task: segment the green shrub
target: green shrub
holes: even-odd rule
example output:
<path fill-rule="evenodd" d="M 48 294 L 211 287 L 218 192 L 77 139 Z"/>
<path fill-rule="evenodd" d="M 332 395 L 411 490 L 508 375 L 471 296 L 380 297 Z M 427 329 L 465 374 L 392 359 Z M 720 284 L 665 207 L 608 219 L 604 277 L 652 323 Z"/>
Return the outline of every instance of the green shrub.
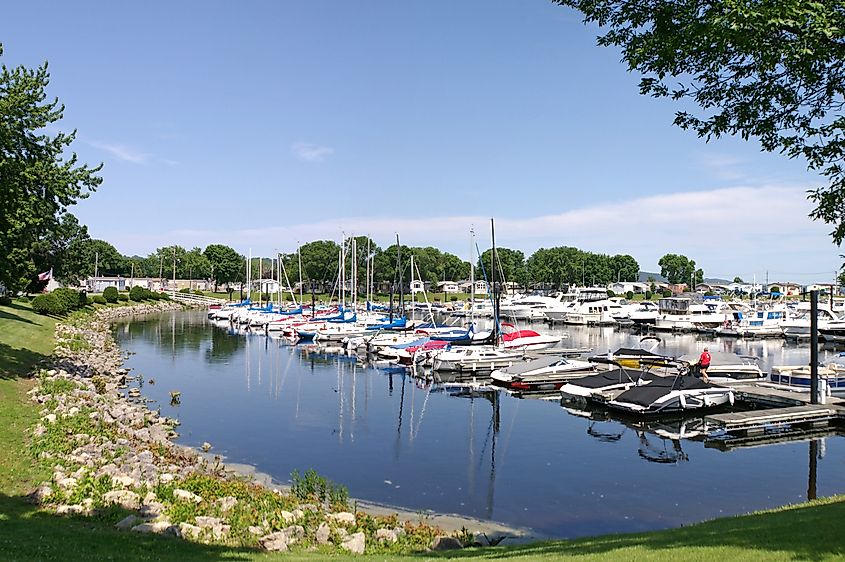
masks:
<path fill-rule="evenodd" d="M 713 296 L 716 294 L 712 291 L 706 291 L 704 294 L 704 296 Z"/>
<path fill-rule="evenodd" d="M 667 298 L 672 296 L 672 292 L 668 289 L 663 291 L 662 296 Z"/>
<path fill-rule="evenodd" d="M 124 302 L 129 300 L 129 296 L 127 294 L 121 293 L 119 294 L 118 295 L 118 301 Z"/>
<path fill-rule="evenodd" d="M 84 304 L 81 300 L 81 294 L 80 292 L 70 288 L 58 288 L 51 292 L 61 304 L 65 312 L 72 311 L 82 307 Z"/>
<path fill-rule="evenodd" d="M 202 296 L 205 294 L 200 290 L 198 289 L 193 291 L 196 295 Z"/>
<path fill-rule="evenodd" d="M 117 288 L 113 286 L 105 288 L 102 294 L 103 298 L 109 303 L 116 303 L 118 300 L 118 296 L 119 294 Z"/>
<path fill-rule="evenodd" d="M 139 286 L 135 286 L 130 289 L 129 298 L 133 301 L 138 302 L 149 298 L 148 294 L 149 292 L 146 288 Z"/>
<path fill-rule="evenodd" d="M 101 295 L 92 295 L 89 300 L 93 303 L 96 304 L 100 304 L 105 305 L 107 302 L 103 296 Z"/>
<path fill-rule="evenodd" d="M 32 302 L 32 306 L 35 311 L 40 314 L 57 316 L 65 314 L 68 311 L 63 302 L 59 300 L 55 294 L 51 293 L 37 295 Z"/>
<path fill-rule="evenodd" d="M 628 300 L 632 300 L 634 298 L 634 294 L 633 291 L 627 291 L 626 293 L 626 297 Z"/>
<path fill-rule="evenodd" d="M 607 296 L 609 297 L 613 297 L 615 296 L 615 292 L 612 290 L 608 289 L 607 292 Z"/>
<path fill-rule="evenodd" d="M 160 299 L 162 294 L 156 291 L 147 291 L 147 296 L 145 297 L 151 300 L 156 300 L 156 301 Z"/>
<path fill-rule="evenodd" d="M 191 289 L 187 287 L 186 288 L 180 289 L 180 291 L 178 292 L 187 294 L 191 293 Z"/>
<path fill-rule="evenodd" d="M 10 306 L 12 304 L 12 300 L 10 296 L 4 295 L 5 296 L 0 296 L 0 305 L 6 306 Z"/>
<path fill-rule="evenodd" d="M 645 295 L 645 299 L 647 300 L 651 300 L 653 296 L 653 295 L 652 291 L 648 290 L 650 291 L 646 291 Z"/>

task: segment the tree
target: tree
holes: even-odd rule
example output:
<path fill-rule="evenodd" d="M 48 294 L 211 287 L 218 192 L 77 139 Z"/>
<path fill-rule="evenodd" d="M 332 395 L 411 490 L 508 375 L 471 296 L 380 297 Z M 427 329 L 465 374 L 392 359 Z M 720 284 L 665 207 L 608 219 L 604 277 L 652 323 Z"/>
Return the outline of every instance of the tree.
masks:
<path fill-rule="evenodd" d="M 527 284 L 528 280 L 524 255 L 522 251 L 507 248 L 497 247 L 496 252 L 498 260 L 498 268 L 495 273 L 498 282 L 515 282 L 523 286 Z M 488 249 L 482 253 L 476 266 L 478 271 L 482 271 L 482 265 L 488 281 L 492 281 L 493 275 L 491 272 L 491 255 L 492 249 Z"/>
<path fill-rule="evenodd" d="M 245 259 L 233 249 L 231 247 L 219 244 L 212 244 L 207 246 L 203 252 L 203 256 L 208 260 L 211 271 L 211 277 L 214 281 L 216 291 L 219 284 L 230 283 L 234 282 L 242 278 L 244 271 Z"/>
<path fill-rule="evenodd" d="M 74 284 L 87 277 L 96 275 L 107 276 L 115 276 L 124 274 L 127 262 L 125 258 L 108 242 L 96 239 L 79 239 L 71 243 L 64 254 L 60 270 L 55 272 L 58 279 L 65 283 Z"/>
<path fill-rule="evenodd" d="M 696 284 L 703 281 L 703 270 L 695 268 L 695 261 L 689 260 L 686 256 L 674 254 L 666 254 L 659 260 L 658 264 L 661 268 L 661 275 L 673 284 L 685 283 L 690 284 L 693 280 L 693 275 L 696 276 L 694 280 Z"/>
<path fill-rule="evenodd" d="M 44 271 L 53 270 L 53 276 L 64 283 L 75 283 L 79 278 L 68 274 L 68 266 L 67 262 L 70 257 L 68 251 L 75 246 L 89 239 L 89 234 L 85 225 L 81 225 L 73 214 L 66 212 L 61 215 L 55 228 L 32 245 L 32 257 L 36 271 Z M 32 282 L 26 290 L 34 292 L 41 290 L 46 283 L 45 281 Z"/>
<path fill-rule="evenodd" d="M 806 160 L 808 167 L 826 177 L 829 185 L 810 191 L 809 198 L 817 204 L 810 216 L 835 226 L 831 234 L 837 246 L 845 239 L 845 175 L 845 118 L 840 114 L 845 98 L 845 11 L 842 0 L 811 2 L 803 0 L 780 0 L 776 2 L 704 0 L 554 0 L 583 12 L 586 22 L 594 22 L 606 29 L 598 39 L 598 45 L 619 47 L 629 70 L 641 72 L 640 93 L 683 102 L 685 110 L 677 111 L 674 123 L 684 129 L 691 129 L 707 140 L 730 134 L 759 139 L 764 150 Z M 688 112 L 688 99 L 700 108 L 698 115 Z"/>
<path fill-rule="evenodd" d="M 211 263 L 197 246 L 184 254 L 182 261 L 177 271 L 180 278 L 187 279 L 207 279 L 211 277 Z"/>
<path fill-rule="evenodd" d="M 740 283 L 740 284 L 744 283 L 744 282 L 741 277 L 737 276 L 733 278 L 733 283 Z"/>
<path fill-rule="evenodd" d="M 335 280 L 337 278 L 338 264 L 338 259 L 340 247 L 337 243 L 329 240 L 321 240 L 307 243 L 301 246 L 300 251 L 303 273 L 303 279 L 321 281 Z"/>
<path fill-rule="evenodd" d="M 19 66 L 14 68 L 0 67 L 0 281 L 10 292 L 16 292 L 27 285 L 36 271 L 32 256 L 33 245 L 49 236 L 59 227 L 61 218 L 69 206 L 88 196 L 103 181 L 97 174 L 102 167 L 78 166 L 76 154 L 65 157 L 75 137 L 75 133 L 50 132 L 63 115 L 64 107 L 56 100 L 45 102 L 49 76 L 46 63 L 35 69 Z"/>

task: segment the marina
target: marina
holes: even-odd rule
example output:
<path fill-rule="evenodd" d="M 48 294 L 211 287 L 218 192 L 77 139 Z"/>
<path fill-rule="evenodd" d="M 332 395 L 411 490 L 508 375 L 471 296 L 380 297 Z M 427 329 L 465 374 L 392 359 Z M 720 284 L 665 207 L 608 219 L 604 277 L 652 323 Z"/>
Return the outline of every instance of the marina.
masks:
<path fill-rule="evenodd" d="M 187 312 L 117 324 L 115 333 L 122 348 L 132 353 L 127 364 L 143 379 L 154 376 L 155 384 L 143 384 L 142 391 L 163 414 L 180 419 L 180 442 L 190 446 L 213 443 L 212 452 L 233 462 L 251 464 L 284 483 L 292 470 L 312 469 L 348 486 L 353 497 L 414 510 L 454 513 L 533 528 L 539 536 L 571 536 L 663 528 L 807 499 L 807 443 L 823 443 L 824 459 L 818 459 L 818 494 L 845 492 L 838 468 L 845 459 L 845 443 L 839 434 L 842 409 L 834 396 L 825 405 L 808 407 L 809 393 L 779 389 L 767 382 L 737 381 L 732 387 L 736 409 L 673 414 L 656 420 L 595 406 L 577 407 L 562 403 L 555 388 L 509 390 L 493 386 L 489 370 L 439 372 L 420 366 L 410 369 L 337 344 L 318 345 L 208 319 L 204 312 Z M 773 366 L 806 364 L 809 347 L 777 339 L 718 337 L 692 333 L 662 333 L 653 353 L 670 358 L 696 354 L 705 344 L 716 352 L 757 358 L 761 372 L 770 373 Z M 560 351 L 582 351 L 573 360 L 639 348 L 643 333 L 630 328 L 531 324 L 533 328 L 559 338 Z M 774 468 L 785 475 L 775 487 L 754 477 L 755 468 Z M 840 350 L 826 343 L 819 352 L 822 363 L 835 360 Z M 686 501 L 691 486 L 707 489 L 706 500 Z M 555 348 L 531 353 L 551 364 Z M 169 391 L 180 390 L 181 404 L 170 404 Z M 631 477 L 638 481 L 637 490 L 630 488 Z"/>

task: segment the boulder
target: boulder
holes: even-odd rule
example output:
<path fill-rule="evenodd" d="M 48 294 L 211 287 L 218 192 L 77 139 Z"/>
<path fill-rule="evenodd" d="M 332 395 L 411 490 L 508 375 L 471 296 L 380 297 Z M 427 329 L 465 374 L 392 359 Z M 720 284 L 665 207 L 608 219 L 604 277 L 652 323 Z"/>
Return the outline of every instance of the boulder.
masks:
<path fill-rule="evenodd" d="M 201 537 L 202 531 L 200 527 L 184 522 L 179 524 L 180 533 L 182 537 L 190 539 L 197 540 Z"/>
<path fill-rule="evenodd" d="M 359 532 L 351 535 L 341 543 L 341 548 L 355 554 L 363 554 L 365 550 L 365 532 Z"/>
<path fill-rule="evenodd" d="M 199 504 L 203 501 L 201 497 L 189 491 L 181 489 L 174 489 L 173 494 L 175 498 L 182 501 L 191 502 Z"/>
<path fill-rule="evenodd" d="M 340 512 L 336 513 L 328 514 L 327 517 L 341 524 L 350 525 L 355 523 L 355 514 L 348 512 Z"/>
<path fill-rule="evenodd" d="M 170 521 L 164 520 L 156 521 L 139 524 L 131 528 L 131 531 L 143 533 L 155 533 L 174 532 L 171 528 L 172 526 Z M 178 530 L 177 526 L 174 530 Z"/>
<path fill-rule="evenodd" d="M 283 552 L 288 551 L 288 537 L 286 533 L 280 531 L 260 537 L 258 541 L 260 546 L 267 551 L 278 551 Z"/>
<path fill-rule="evenodd" d="M 398 537 L 394 530 L 385 528 L 381 528 L 376 531 L 375 537 L 378 541 L 383 542 L 397 543 Z"/>
<path fill-rule="evenodd" d="M 437 536 L 434 540 L 432 545 L 431 550 L 439 551 L 446 550 L 453 550 L 462 549 L 463 547 L 462 543 L 454 537 L 446 536 Z"/>
<path fill-rule="evenodd" d="M 216 503 L 217 503 L 221 511 L 225 513 L 230 511 L 237 505 L 238 501 L 235 497 L 229 496 L 224 496 L 226 497 L 219 498 Z"/>
<path fill-rule="evenodd" d="M 327 523 L 323 522 L 318 527 L 316 531 L 316 543 L 319 545 L 324 545 L 329 544 L 330 540 L 331 533 L 331 529 Z"/>
<path fill-rule="evenodd" d="M 128 510 L 134 510 L 139 508 L 140 504 L 140 499 L 137 493 L 127 490 L 116 490 L 108 492 L 103 496 L 103 500 L 106 505 L 111 505 L 116 504 Z"/>

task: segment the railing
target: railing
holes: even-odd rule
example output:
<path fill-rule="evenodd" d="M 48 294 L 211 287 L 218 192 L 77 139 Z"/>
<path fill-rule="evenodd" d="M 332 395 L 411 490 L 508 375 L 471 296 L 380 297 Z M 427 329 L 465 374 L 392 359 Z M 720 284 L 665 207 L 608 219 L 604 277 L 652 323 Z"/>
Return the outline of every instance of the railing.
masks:
<path fill-rule="evenodd" d="M 204 295 L 198 295 L 194 293 L 184 293 L 172 290 L 164 291 L 172 300 L 188 304 L 199 305 L 203 305 L 222 304 L 226 302 L 224 299 L 217 298 Z"/>

